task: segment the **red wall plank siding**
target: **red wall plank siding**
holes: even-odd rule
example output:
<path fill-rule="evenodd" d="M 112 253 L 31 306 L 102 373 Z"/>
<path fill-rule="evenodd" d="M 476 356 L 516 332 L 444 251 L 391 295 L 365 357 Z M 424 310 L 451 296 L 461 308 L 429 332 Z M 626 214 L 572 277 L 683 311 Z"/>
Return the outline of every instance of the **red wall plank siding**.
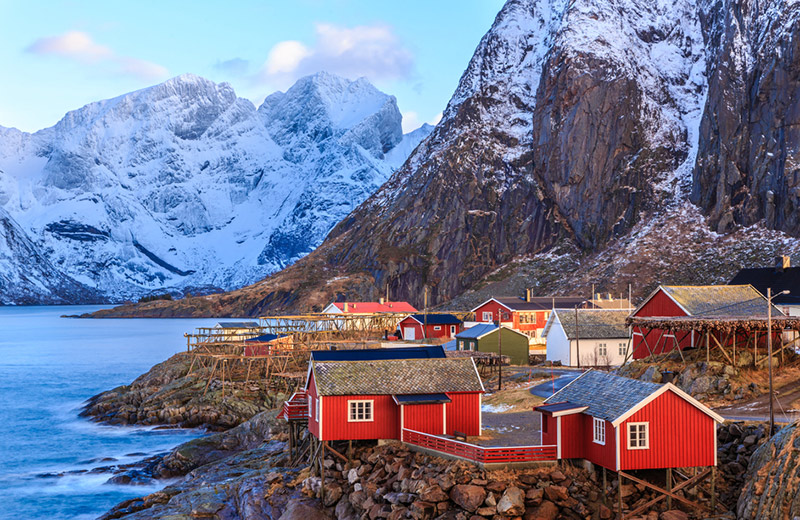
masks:
<path fill-rule="evenodd" d="M 712 466 L 715 462 L 715 447 L 716 427 L 713 419 L 671 391 L 667 391 L 640 410 L 620 425 L 620 462 L 622 470 L 657 468 L 693 467 Z M 627 449 L 627 424 L 633 422 L 649 422 L 649 449 L 631 450 Z"/>
<path fill-rule="evenodd" d="M 507 313 L 508 320 L 504 319 L 504 323 L 512 321 L 512 312 L 506 307 L 494 301 L 490 301 L 475 310 L 475 321 L 486 323 L 491 323 L 497 320 L 499 315 L 499 311 L 502 310 L 505 319 Z M 492 312 L 492 317 L 490 321 L 485 320 L 483 316 L 484 312 Z"/>
<path fill-rule="evenodd" d="M 560 416 L 561 424 L 561 459 L 578 458 L 585 458 L 586 435 L 583 414 L 576 413 L 567 415 Z M 589 441 L 591 441 L 591 431 L 589 431 Z"/>
<path fill-rule="evenodd" d="M 324 415 L 323 420 L 323 436 L 320 440 L 351 440 L 374 439 L 399 439 L 399 408 L 394 402 L 391 395 L 366 395 L 364 396 L 323 396 L 322 411 Z M 373 421 L 367 422 L 348 422 L 349 411 L 348 404 L 349 400 L 373 400 Z"/>
<path fill-rule="evenodd" d="M 634 327 L 633 346 L 633 359 L 642 359 L 649 356 L 651 352 L 657 354 L 673 350 L 676 342 L 670 337 L 666 337 L 670 332 L 657 329 Z M 642 317 L 668 317 L 687 316 L 685 312 L 668 296 L 661 289 L 634 315 Z M 681 334 L 675 339 L 680 339 L 680 348 L 684 349 L 691 346 L 691 334 L 685 337 Z M 695 345 L 700 340 L 696 336 Z M 642 340 L 642 334 L 647 341 Z"/>
<path fill-rule="evenodd" d="M 308 387 L 309 410 L 308 431 L 319 439 L 319 425 L 315 419 L 316 417 L 316 408 L 317 404 L 316 400 L 318 397 L 315 384 L 315 379 L 312 371 Z"/>
<path fill-rule="evenodd" d="M 554 417 L 549 413 L 540 412 L 542 429 L 542 445 L 557 445 L 557 418 Z M 545 422 L 547 422 L 546 432 L 545 430 Z"/>
<path fill-rule="evenodd" d="M 520 317 L 519 312 L 511 311 L 506 307 L 494 301 L 490 301 L 475 310 L 475 321 L 479 322 L 488 323 L 483 317 L 483 312 L 492 312 L 492 318 L 490 322 L 495 322 L 498 318 L 498 311 L 502 310 L 508 319 L 504 320 L 504 324 L 516 330 L 523 331 L 530 331 L 543 329 L 546 323 L 545 314 L 546 311 L 523 311 L 527 313 L 535 313 L 536 323 L 520 323 Z"/>
<path fill-rule="evenodd" d="M 480 393 L 448 393 L 451 403 L 446 404 L 447 434 L 452 435 L 455 430 L 464 433 L 468 436 L 476 436 L 480 434 Z"/>
<path fill-rule="evenodd" d="M 413 319 L 409 317 L 401 321 L 398 326 L 405 339 L 405 332 L 406 328 L 414 328 L 414 339 L 431 338 L 453 338 L 458 333 L 464 330 L 463 325 L 455 325 L 455 333 L 451 335 L 451 325 L 449 324 L 436 325 L 432 324 L 427 325 L 426 334 L 423 335 L 423 326 Z M 440 329 L 436 331 L 436 327 L 440 327 Z"/>
<path fill-rule="evenodd" d="M 584 437 L 583 441 L 585 444 L 584 458 L 595 464 L 605 467 L 616 471 L 615 430 L 611 422 L 605 420 L 605 444 L 594 443 L 593 417 L 585 414 L 580 414 L 583 420 L 583 429 Z"/>
<path fill-rule="evenodd" d="M 402 422 L 404 428 L 434 435 L 444 435 L 445 404 L 440 403 L 438 404 L 419 404 L 403 405 L 404 420 Z"/>

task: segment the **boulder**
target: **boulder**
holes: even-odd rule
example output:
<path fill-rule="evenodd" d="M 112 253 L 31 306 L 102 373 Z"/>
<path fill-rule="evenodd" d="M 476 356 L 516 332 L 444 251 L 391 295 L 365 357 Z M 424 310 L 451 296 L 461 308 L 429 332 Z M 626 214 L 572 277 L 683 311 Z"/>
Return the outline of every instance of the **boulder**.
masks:
<path fill-rule="evenodd" d="M 322 509 L 317 501 L 305 498 L 299 498 L 290 500 L 279 520 L 306 520 L 311 518 L 323 520 L 331 520 L 331 516 L 323 509 Z"/>
<path fill-rule="evenodd" d="M 559 514 L 559 508 L 552 501 L 545 500 L 538 506 L 524 515 L 524 520 L 555 520 Z"/>
<path fill-rule="evenodd" d="M 525 494 L 521 489 L 512 486 L 507 488 L 498 502 L 496 507 L 497 513 L 503 516 L 519 516 L 525 512 L 525 507 L 524 502 L 525 498 Z"/>
<path fill-rule="evenodd" d="M 423 489 L 419 492 L 419 496 L 421 500 L 429 502 L 440 502 L 448 500 L 448 496 L 438 485 L 434 485 Z"/>
<path fill-rule="evenodd" d="M 450 499 L 456 504 L 463 509 L 470 512 L 475 512 L 479 506 L 484 503 L 487 493 L 483 487 L 469 484 L 454 485 L 450 492 Z"/>
<path fill-rule="evenodd" d="M 680 510 L 670 510 L 663 512 L 659 515 L 658 520 L 688 520 L 688 515 L 684 512 Z"/>

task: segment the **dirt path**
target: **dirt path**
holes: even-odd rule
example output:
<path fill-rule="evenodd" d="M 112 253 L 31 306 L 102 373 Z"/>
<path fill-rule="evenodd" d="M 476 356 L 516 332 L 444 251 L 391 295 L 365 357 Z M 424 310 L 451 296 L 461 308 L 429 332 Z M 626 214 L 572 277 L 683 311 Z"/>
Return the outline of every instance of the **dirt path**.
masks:
<path fill-rule="evenodd" d="M 769 412 L 769 395 L 765 394 L 751 400 L 733 405 L 716 408 L 715 411 L 727 419 L 732 420 L 763 421 L 767 421 Z M 800 418 L 800 410 L 791 410 L 791 404 L 800 398 L 800 383 L 793 383 L 780 388 L 775 392 L 776 396 L 774 403 L 775 422 L 792 422 Z"/>
<path fill-rule="evenodd" d="M 529 446 L 541 444 L 539 413 L 529 411 L 525 412 L 493 413 L 482 413 L 484 436 L 489 438 L 479 440 L 475 443 L 484 446 Z"/>

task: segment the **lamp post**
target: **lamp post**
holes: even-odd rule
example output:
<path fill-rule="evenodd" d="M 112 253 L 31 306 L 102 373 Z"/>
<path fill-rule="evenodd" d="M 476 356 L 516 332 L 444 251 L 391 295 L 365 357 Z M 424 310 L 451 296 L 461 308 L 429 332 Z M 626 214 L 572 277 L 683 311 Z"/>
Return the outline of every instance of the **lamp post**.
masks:
<path fill-rule="evenodd" d="M 774 406 L 773 399 L 774 395 L 773 390 L 772 352 L 771 318 L 772 299 L 780 295 L 789 294 L 790 290 L 785 290 L 772 296 L 771 292 L 771 288 L 767 288 L 767 301 L 768 305 L 767 314 L 768 336 L 767 338 L 768 356 L 769 390 L 769 424 L 768 435 L 771 437 L 774 431 Z"/>

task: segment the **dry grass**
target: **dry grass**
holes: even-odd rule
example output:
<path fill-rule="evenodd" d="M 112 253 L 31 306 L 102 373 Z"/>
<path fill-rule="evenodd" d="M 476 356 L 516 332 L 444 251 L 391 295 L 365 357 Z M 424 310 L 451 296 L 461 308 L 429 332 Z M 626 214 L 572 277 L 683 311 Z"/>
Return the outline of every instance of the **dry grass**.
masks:
<path fill-rule="evenodd" d="M 504 409 L 497 413 L 509 413 L 516 412 L 531 411 L 532 407 L 542 404 L 544 399 L 530 393 L 530 388 L 545 381 L 545 379 L 541 379 L 523 383 L 508 385 L 504 389 L 485 396 L 482 403 Z"/>

